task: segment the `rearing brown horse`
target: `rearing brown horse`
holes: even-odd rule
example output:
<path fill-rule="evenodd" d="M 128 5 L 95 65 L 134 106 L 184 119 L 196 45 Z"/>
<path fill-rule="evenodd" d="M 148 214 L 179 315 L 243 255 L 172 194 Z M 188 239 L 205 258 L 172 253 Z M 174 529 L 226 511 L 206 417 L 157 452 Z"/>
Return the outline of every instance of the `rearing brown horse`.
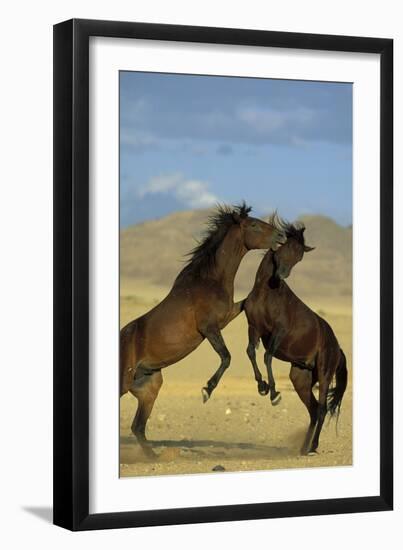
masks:
<path fill-rule="evenodd" d="M 311 454 L 316 452 L 323 423 L 328 411 L 332 415 L 339 412 L 341 403 L 347 384 L 346 359 L 330 326 L 326 321 L 314 312 L 295 295 L 285 281 L 295 264 L 303 259 L 304 253 L 313 249 L 305 245 L 303 224 L 294 225 L 283 222 L 282 226 L 287 236 L 287 241 L 276 251 L 267 251 L 257 271 L 254 287 L 245 302 L 244 310 L 248 320 L 249 340 L 247 352 L 252 364 L 259 393 L 267 394 L 269 390 L 272 402 L 278 399 L 271 365 L 273 357 L 292 363 L 290 377 L 295 389 L 310 414 L 310 424 L 301 450 L 301 454 Z M 264 359 L 268 371 L 269 387 L 263 380 L 256 362 L 255 348 L 261 338 L 266 351 Z M 311 388 L 319 381 L 319 400 L 315 398 Z M 329 386 L 335 374 L 336 386 L 329 390 Z"/>
<path fill-rule="evenodd" d="M 206 236 L 191 253 L 190 261 L 179 274 L 166 298 L 149 312 L 126 325 L 120 332 L 120 390 L 121 396 L 129 391 L 138 399 L 138 407 L 132 426 L 132 431 L 145 452 L 150 455 L 154 454 L 145 435 L 146 424 L 163 381 L 160 370 L 181 360 L 198 347 L 206 338 L 220 357 L 221 365 L 202 390 L 204 402 L 208 400 L 223 374 L 230 364 L 230 355 L 220 331 L 240 313 L 244 302 L 234 303 L 234 279 L 243 256 L 251 249 L 274 249 L 285 240 L 284 232 L 275 224 L 277 220 L 274 215 L 268 223 L 249 216 L 250 208 L 243 204 L 234 208 L 220 207 L 210 218 Z"/>

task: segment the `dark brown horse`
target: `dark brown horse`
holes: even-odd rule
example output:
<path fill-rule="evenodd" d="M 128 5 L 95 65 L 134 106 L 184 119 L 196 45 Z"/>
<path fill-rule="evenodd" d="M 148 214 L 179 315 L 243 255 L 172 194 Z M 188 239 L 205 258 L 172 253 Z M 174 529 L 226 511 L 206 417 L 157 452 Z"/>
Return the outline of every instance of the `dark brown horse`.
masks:
<path fill-rule="evenodd" d="M 287 237 L 287 242 L 277 250 L 266 253 L 258 269 L 254 286 L 245 303 L 245 311 L 248 321 L 249 342 L 247 352 L 252 364 L 259 393 L 265 395 L 269 390 L 272 403 L 279 400 L 279 394 L 276 390 L 271 364 L 273 356 L 281 360 L 292 363 L 290 378 L 298 395 L 308 410 L 310 417 L 310 424 L 301 450 L 301 454 L 311 454 L 316 452 L 323 423 L 328 411 L 332 415 L 339 413 L 342 399 L 347 385 L 346 359 L 329 324 L 306 305 L 294 294 L 284 280 L 288 277 L 294 265 L 302 259 L 305 252 L 309 252 L 312 248 L 305 245 L 304 238 L 305 227 L 301 224 L 295 225 L 283 223 L 283 228 Z M 261 338 L 266 351 L 264 358 L 268 375 L 269 385 L 263 380 L 257 365 L 255 350 Z M 315 397 L 311 388 L 319 381 L 319 401 Z M 335 388 L 329 389 L 334 374 L 336 378 Z"/>
<path fill-rule="evenodd" d="M 275 217 L 268 223 L 249 216 L 250 208 L 244 204 L 235 208 L 218 207 L 215 214 L 211 216 L 205 237 L 191 253 L 189 262 L 179 274 L 166 298 L 149 312 L 126 325 L 120 332 L 120 391 L 122 395 L 129 391 L 138 399 L 138 407 L 131 429 L 146 454 L 154 455 L 145 436 L 146 423 L 149 417 L 162 383 L 161 369 L 180 361 L 198 347 L 206 338 L 220 357 L 221 365 L 202 390 L 204 403 L 208 399 L 225 371 L 230 366 L 230 355 L 220 331 L 240 313 L 244 302 L 234 303 L 234 279 L 243 256 L 251 249 L 277 248 L 279 243 L 285 242 L 284 232 L 276 225 Z"/>

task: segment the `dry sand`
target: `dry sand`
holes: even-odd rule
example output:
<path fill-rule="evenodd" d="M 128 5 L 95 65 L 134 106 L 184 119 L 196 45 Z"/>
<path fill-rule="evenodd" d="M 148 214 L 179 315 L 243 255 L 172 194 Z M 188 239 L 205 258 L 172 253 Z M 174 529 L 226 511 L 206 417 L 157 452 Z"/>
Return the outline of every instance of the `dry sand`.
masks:
<path fill-rule="evenodd" d="M 273 408 L 268 397 L 258 395 L 251 366 L 245 352 L 247 341 L 247 328 L 245 316 L 241 315 L 224 330 L 223 334 L 233 361 L 207 404 L 202 404 L 201 389 L 219 365 L 219 359 L 207 342 L 182 361 L 163 370 L 164 382 L 147 426 L 147 437 L 153 441 L 158 458 L 152 461 L 145 458 L 130 429 L 137 405 L 136 399 L 130 395 L 122 396 L 120 419 L 120 450 L 121 476 L 136 476 L 209 472 L 218 465 L 227 471 L 258 470 L 345 465 L 352 465 L 352 362 L 351 351 L 352 319 L 351 300 L 346 296 L 339 298 L 304 297 L 304 300 L 331 324 L 347 357 L 349 374 L 349 384 L 343 401 L 336 435 L 336 421 L 326 421 L 322 432 L 318 456 L 302 457 L 298 453 L 308 425 L 308 414 L 288 379 L 289 364 L 274 360 L 274 371 L 278 388 L 282 393 L 282 401 Z M 121 326 L 150 309 L 166 295 L 167 289 L 128 278 L 121 283 Z M 264 374 L 263 351 L 258 349 L 258 364 Z"/>

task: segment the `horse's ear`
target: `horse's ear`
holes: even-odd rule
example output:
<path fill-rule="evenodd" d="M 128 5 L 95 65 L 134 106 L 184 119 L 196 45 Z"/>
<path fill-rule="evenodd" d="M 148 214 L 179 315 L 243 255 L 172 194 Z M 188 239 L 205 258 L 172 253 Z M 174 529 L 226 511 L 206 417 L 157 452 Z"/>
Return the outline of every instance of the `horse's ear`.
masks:
<path fill-rule="evenodd" d="M 305 245 L 304 248 L 304 252 L 309 252 L 314 250 L 315 248 L 316 247 L 312 247 Z"/>
<path fill-rule="evenodd" d="M 232 212 L 232 217 L 235 223 L 240 224 L 241 222 L 241 215 L 237 212 L 233 211 L 235 212 Z"/>

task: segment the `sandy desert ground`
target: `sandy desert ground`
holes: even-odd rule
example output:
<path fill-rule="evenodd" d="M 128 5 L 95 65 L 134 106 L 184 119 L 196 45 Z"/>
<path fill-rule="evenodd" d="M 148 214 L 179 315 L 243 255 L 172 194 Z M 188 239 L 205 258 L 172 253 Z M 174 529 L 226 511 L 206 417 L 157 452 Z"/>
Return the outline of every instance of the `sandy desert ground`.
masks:
<path fill-rule="evenodd" d="M 146 459 L 131 432 L 130 427 L 137 405 L 136 399 L 128 394 L 121 399 L 120 451 L 121 477 L 212 472 L 217 466 L 219 470 L 232 471 L 352 465 L 352 352 L 351 329 L 352 317 L 351 298 L 346 296 L 305 299 L 312 309 L 319 312 L 331 324 L 347 357 L 349 373 L 349 384 L 344 397 L 336 434 L 336 422 L 327 420 L 322 432 L 318 456 L 300 457 L 299 449 L 308 424 L 308 413 L 294 391 L 288 378 L 289 364 L 274 361 L 274 372 L 283 400 L 273 408 L 268 397 L 261 397 L 257 392 L 251 366 L 245 352 L 247 341 L 247 321 L 242 314 L 224 330 L 224 337 L 232 356 L 232 363 L 212 397 L 205 405 L 202 401 L 201 388 L 219 365 L 218 357 L 206 341 L 184 360 L 163 370 L 164 382 L 147 427 L 148 438 L 153 441 L 158 458 L 153 460 Z M 165 296 L 167 289 L 134 279 L 123 279 L 121 285 L 121 325 L 149 310 Z M 264 374 L 263 353 L 259 348 L 258 361 Z"/>

